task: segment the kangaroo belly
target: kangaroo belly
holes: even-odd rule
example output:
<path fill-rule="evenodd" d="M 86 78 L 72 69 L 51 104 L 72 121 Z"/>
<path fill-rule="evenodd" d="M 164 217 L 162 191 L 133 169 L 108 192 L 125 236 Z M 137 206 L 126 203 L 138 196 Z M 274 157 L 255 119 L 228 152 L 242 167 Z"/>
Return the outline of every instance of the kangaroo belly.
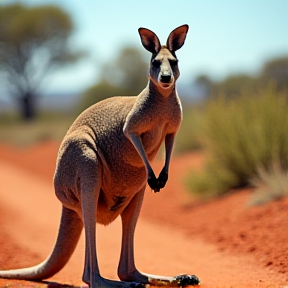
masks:
<path fill-rule="evenodd" d="M 145 185 L 147 180 L 146 177 L 146 172 L 144 167 L 139 168 L 126 164 L 118 165 L 116 163 L 122 163 L 120 160 L 114 164 L 116 165 L 110 165 L 105 160 L 103 167 L 102 179 L 101 183 L 102 183 L 97 206 L 97 222 L 104 225 L 108 225 L 116 219 L 130 202 L 133 198 Z"/>
<path fill-rule="evenodd" d="M 127 206 L 133 198 L 139 191 L 135 190 L 127 191 L 122 191 L 122 193 L 116 193 L 112 191 L 105 192 L 103 189 L 101 189 L 97 205 L 96 213 L 96 217 L 97 223 L 104 225 L 107 225 L 114 221 L 123 211 Z"/>
<path fill-rule="evenodd" d="M 104 194 L 105 192 L 101 189 L 97 205 L 96 213 L 96 217 L 97 223 L 104 225 L 107 225 L 114 221 L 122 212 L 128 204 L 130 200 L 129 201 L 128 197 L 122 196 L 115 196 L 107 198 L 108 197 Z"/>
<path fill-rule="evenodd" d="M 113 211 L 111 211 L 104 201 L 103 201 L 99 199 L 97 206 L 96 215 L 96 219 L 97 223 L 104 225 L 108 225 L 114 221 L 121 213 L 123 211 L 122 209 L 118 209 Z"/>

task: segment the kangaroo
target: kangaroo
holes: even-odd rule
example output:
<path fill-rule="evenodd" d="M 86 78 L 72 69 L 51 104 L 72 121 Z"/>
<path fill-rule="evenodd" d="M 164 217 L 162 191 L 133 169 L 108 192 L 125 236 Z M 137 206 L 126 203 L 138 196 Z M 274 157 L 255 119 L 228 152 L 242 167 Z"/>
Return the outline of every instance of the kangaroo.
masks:
<path fill-rule="evenodd" d="M 0 277 L 7 278 L 39 281 L 50 277 L 62 269 L 68 261 L 74 250 L 79 239 L 83 226 L 85 233 L 85 259 L 83 276 L 82 280 L 92 288 L 99 287 L 117 287 L 130 288 L 141 287 L 146 284 L 159 285 L 163 282 L 178 286 L 193 285 L 199 284 L 199 279 L 193 275 L 181 275 L 173 277 L 150 275 L 139 272 L 135 266 L 133 246 L 134 232 L 141 207 L 147 181 L 153 192 L 159 192 L 167 183 L 169 166 L 175 136 L 182 120 L 182 113 L 181 104 L 176 91 L 176 81 L 180 74 L 175 51 L 181 48 L 184 43 L 188 29 L 188 25 L 182 25 L 171 32 L 165 45 L 161 46 L 160 42 L 156 34 L 147 28 L 139 28 L 140 39 L 145 49 L 152 53 L 148 83 L 146 87 L 139 95 L 134 97 L 123 96 L 112 97 L 95 104 L 83 112 L 75 121 L 69 129 L 60 145 L 54 178 L 55 194 L 62 203 L 62 212 L 59 231 L 55 245 L 49 257 L 40 264 L 34 267 L 5 271 L 0 271 Z M 96 222 L 107 225 L 116 219 L 120 214 L 122 222 L 122 239 L 121 254 L 118 269 L 118 275 L 121 281 L 108 280 L 101 277 L 97 261 L 95 236 L 96 230 Z M 157 179 L 150 164 L 163 141 L 165 141 L 166 154 L 164 166 Z"/>

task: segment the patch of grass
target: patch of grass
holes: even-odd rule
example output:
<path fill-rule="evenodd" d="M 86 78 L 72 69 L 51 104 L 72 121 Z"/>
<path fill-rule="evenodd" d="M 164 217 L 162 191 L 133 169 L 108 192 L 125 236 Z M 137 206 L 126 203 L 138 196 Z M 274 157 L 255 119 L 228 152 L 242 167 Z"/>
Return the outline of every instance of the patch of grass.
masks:
<path fill-rule="evenodd" d="M 183 119 L 179 130 L 177 134 L 175 146 L 175 153 L 182 153 L 193 150 L 197 150 L 201 148 L 201 143 L 199 138 L 200 134 L 201 123 L 203 116 L 200 106 L 192 106 L 184 105 L 183 114 Z"/>
<path fill-rule="evenodd" d="M 26 122 L 20 120 L 18 115 L 16 113 L 2 114 L 0 116 L 0 142 L 8 143 L 13 145 L 20 146 L 24 146 L 29 145 L 33 143 L 45 140 L 62 140 L 69 127 L 70 127 L 76 117 L 73 115 L 63 113 L 55 112 L 42 112 L 35 120 Z"/>
<path fill-rule="evenodd" d="M 288 173 L 287 168 L 282 167 L 281 161 L 278 161 L 271 164 L 273 165 L 267 168 L 262 166 L 257 169 L 257 175 L 250 180 L 251 185 L 256 188 L 248 204 L 251 205 L 259 205 L 288 196 Z"/>
<path fill-rule="evenodd" d="M 230 189 L 242 187 L 250 184 L 249 179 L 253 178 L 257 173 L 258 166 L 269 167 L 275 162 L 275 159 L 281 159 L 281 163 L 282 167 L 288 167 L 288 100 L 287 93 L 278 93 L 271 87 L 254 94 L 244 93 L 240 96 L 236 98 L 232 98 L 222 97 L 208 101 L 205 108 L 201 132 L 202 143 L 207 155 L 207 164 L 203 173 L 192 173 L 187 180 L 187 184 L 190 190 L 203 197 L 208 197 L 225 193 Z"/>

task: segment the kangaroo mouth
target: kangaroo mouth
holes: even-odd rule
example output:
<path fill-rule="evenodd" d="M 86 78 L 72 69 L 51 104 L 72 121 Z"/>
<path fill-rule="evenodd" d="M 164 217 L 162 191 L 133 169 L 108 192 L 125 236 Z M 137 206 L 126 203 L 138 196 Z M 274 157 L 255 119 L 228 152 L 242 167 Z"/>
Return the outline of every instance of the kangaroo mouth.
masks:
<path fill-rule="evenodd" d="M 160 87 L 166 89 L 170 88 L 173 84 L 173 82 L 172 81 L 168 83 L 167 83 L 160 81 L 159 84 Z"/>
<path fill-rule="evenodd" d="M 157 78 L 159 79 L 156 79 L 150 76 L 149 79 L 150 77 L 150 79 L 154 84 L 155 85 L 162 89 L 169 89 L 173 86 L 175 81 L 174 80 L 172 77 L 169 82 L 164 82 L 160 80 L 162 79 Z"/>

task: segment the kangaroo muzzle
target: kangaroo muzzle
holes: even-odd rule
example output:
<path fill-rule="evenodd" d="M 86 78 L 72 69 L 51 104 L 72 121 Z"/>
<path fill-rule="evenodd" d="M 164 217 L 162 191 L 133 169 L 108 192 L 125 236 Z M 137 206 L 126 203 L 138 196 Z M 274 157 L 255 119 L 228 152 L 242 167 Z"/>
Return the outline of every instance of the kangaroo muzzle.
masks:
<path fill-rule="evenodd" d="M 172 74 L 162 74 L 160 77 L 160 81 L 163 83 L 170 83 L 172 78 L 171 75 Z"/>

